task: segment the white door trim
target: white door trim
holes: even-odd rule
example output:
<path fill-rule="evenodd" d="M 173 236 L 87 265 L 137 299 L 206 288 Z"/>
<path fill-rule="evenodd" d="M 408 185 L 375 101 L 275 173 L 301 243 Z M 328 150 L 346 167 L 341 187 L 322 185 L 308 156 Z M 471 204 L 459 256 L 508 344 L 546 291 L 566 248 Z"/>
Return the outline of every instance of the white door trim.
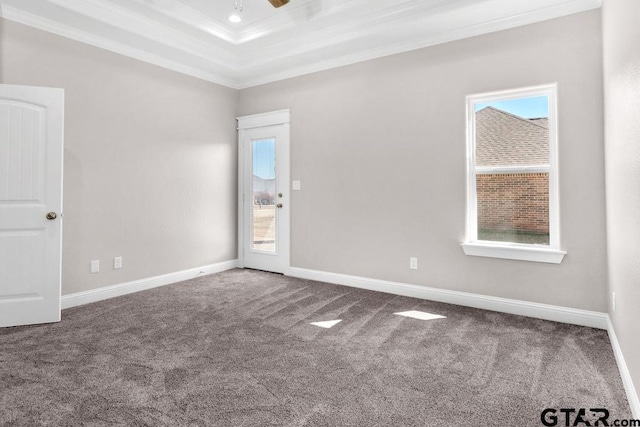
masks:
<path fill-rule="evenodd" d="M 272 126 L 282 124 L 290 124 L 290 110 L 288 109 L 256 114 L 252 115 L 237 117 L 238 125 L 238 130 L 243 130 L 262 127 Z"/>
<path fill-rule="evenodd" d="M 245 259 L 244 254 L 245 250 L 244 211 L 244 200 L 243 200 L 245 172 L 244 157 L 245 156 L 242 144 L 243 137 L 242 133 L 247 130 L 265 127 L 280 126 L 284 126 L 289 138 L 290 136 L 290 109 L 284 109 L 275 111 L 237 117 L 238 125 L 238 225 L 238 268 L 245 268 Z M 280 229 L 282 234 L 279 238 L 286 242 L 283 256 L 285 260 L 285 264 L 283 273 L 288 274 L 290 267 L 290 180 L 289 172 L 290 162 L 289 143 L 282 155 L 282 162 L 287 165 L 286 171 L 280 178 L 283 186 L 286 186 L 287 192 L 286 202 L 282 209 L 284 215 L 280 215 L 283 219 Z"/>

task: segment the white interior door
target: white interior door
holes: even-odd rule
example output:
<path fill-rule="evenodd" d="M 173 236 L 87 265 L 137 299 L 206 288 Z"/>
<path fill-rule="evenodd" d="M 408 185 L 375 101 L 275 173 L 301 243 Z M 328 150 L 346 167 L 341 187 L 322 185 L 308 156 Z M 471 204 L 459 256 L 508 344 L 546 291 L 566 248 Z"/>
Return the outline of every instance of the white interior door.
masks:
<path fill-rule="evenodd" d="M 290 198 L 289 191 L 289 109 L 270 113 L 248 116 L 238 118 L 239 128 L 239 255 L 240 263 L 245 267 L 280 273 L 286 273 L 289 266 L 289 219 L 290 215 L 289 202 Z"/>
<path fill-rule="evenodd" d="M 64 93 L 62 89 L 0 85 L 0 327 L 60 321 L 62 202 L 63 115 Z"/>

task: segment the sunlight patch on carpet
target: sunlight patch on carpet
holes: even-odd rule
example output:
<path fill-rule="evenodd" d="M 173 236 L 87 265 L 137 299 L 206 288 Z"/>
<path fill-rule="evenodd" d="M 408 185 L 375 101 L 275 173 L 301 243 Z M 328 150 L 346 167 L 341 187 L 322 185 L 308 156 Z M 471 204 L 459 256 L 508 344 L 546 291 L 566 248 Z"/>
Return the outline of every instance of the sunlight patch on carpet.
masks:
<path fill-rule="evenodd" d="M 421 320 L 431 320 L 435 319 L 446 318 L 446 316 L 443 316 L 420 311 L 413 310 L 411 311 L 401 312 L 395 313 L 393 314 L 397 315 L 413 318 Z"/>
<path fill-rule="evenodd" d="M 311 322 L 311 325 L 318 326 L 324 328 L 331 328 L 343 320 L 339 319 L 338 320 L 334 320 L 317 322 Z"/>

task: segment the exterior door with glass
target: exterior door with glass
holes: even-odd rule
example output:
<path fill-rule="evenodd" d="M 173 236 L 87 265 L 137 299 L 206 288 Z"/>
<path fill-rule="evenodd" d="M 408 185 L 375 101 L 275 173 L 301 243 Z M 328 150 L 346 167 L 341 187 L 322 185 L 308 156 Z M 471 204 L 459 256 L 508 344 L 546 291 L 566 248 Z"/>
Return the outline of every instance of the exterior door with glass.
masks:
<path fill-rule="evenodd" d="M 274 112 L 242 117 L 238 118 L 239 130 L 239 258 L 241 266 L 256 269 L 280 273 L 286 273 L 289 266 L 289 130 L 290 115 L 288 109 Z"/>

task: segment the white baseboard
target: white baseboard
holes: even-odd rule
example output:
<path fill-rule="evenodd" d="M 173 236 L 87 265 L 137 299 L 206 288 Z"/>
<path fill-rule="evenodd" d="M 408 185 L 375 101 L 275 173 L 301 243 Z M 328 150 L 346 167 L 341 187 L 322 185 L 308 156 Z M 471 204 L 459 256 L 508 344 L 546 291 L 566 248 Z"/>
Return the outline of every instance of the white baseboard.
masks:
<path fill-rule="evenodd" d="M 459 305 L 524 316 L 602 329 L 608 329 L 608 314 L 604 313 L 510 299 L 471 293 L 434 288 L 410 284 L 393 282 L 348 275 L 291 267 L 286 274 L 290 276 L 359 288 L 417 298 Z"/>
<path fill-rule="evenodd" d="M 178 282 L 194 278 L 199 276 L 212 274 L 232 269 L 238 267 L 238 260 L 231 260 L 214 264 L 185 270 L 152 277 L 85 291 L 62 296 L 61 301 L 61 307 L 64 309 L 86 304 L 133 293 Z"/>
<path fill-rule="evenodd" d="M 608 328 L 607 328 L 610 340 L 622 380 L 632 413 L 633 419 L 640 419 L 640 401 L 638 395 L 634 386 L 633 381 L 627 366 L 612 323 L 608 317 Z"/>

